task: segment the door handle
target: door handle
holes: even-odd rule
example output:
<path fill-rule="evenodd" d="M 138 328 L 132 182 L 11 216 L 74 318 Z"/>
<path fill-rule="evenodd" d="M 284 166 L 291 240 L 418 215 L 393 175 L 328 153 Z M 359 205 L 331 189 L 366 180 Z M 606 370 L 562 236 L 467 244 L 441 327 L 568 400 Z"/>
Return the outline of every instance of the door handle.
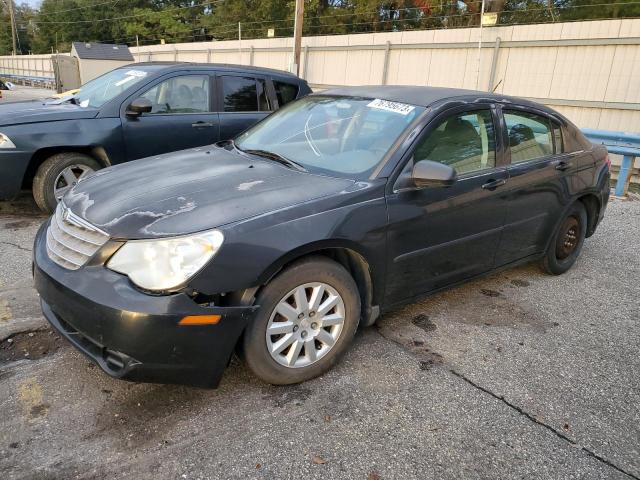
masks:
<path fill-rule="evenodd" d="M 563 171 L 568 170 L 572 165 L 571 163 L 563 161 L 560 161 L 556 163 L 555 168 L 556 170 Z"/>
<path fill-rule="evenodd" d="M 195 128 L 213 127 L 214 125 L 214 124 L 210 122 L 198 121 L 199 122 L 192 123 L 191 126 Z"/>
<path fill-rule="evenodd" d="M 486 183 L 482 185 L 482 188 L 486 190 L 493 190 L 500 186 L 507 184 L 505 179 L 499 179 L 497 180 L 491 180 Z"/>

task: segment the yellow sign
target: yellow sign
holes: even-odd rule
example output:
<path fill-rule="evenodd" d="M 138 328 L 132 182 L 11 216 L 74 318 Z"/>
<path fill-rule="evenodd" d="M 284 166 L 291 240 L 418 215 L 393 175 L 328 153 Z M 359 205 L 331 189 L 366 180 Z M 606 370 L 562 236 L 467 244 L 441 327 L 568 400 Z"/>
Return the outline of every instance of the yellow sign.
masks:
<path fill-rule="evenodd" d="M 270 28 L 269 30 L 268 28 L 267 36 L 270 37 L 274 37 L 275 35 L 275 30 L 274 28 Z"/>
<path fill-rule="evenodd" d="M 498 19 L 498 15 L 497 11 L 492 13 L 484 13 L 482 16 L 482 25 L 485 26 L 493 26 L 497 24 Z"/>

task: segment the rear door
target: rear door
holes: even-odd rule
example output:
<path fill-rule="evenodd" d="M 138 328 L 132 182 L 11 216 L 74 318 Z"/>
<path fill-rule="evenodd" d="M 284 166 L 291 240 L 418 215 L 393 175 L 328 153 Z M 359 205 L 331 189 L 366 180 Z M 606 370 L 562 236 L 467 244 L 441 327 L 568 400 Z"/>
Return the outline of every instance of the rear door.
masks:
<path fill-rule="evenodd" d="M 389 221 L 388 236 L 388 279 L 385 300 L 391 304 L 417 295 L 449 285 L 492 269 L 506 213 L 505 186 L 508 182 L 508 174 L 502 162 L 504 148 L 496 124 L 497 115 L 490 105 L 469 108 L 468 106 L 449 111 L 431 122 L 415 147 L 387 199 Z M 421 160 L 431 160 L 449 165 L 457 171 L 458 179 L 452 187 L 414 188 L 409 180 L 414 163 Z"/>
<path fill-rule="evenodd" d="M 241 73 L 225 73 L 218 74 L 217 80 L 218 90 L 218 106 L 220 122 L 220 139 L 225 140 L 236 136 L 268 115 L 272 110 L 277 109 L 270 81 L 264 76 Z"/>
<path fill-rule="evenodd" d="M 570 180 L 576 171 L 576 165 L 570 154 L 564 154 L 562 146 L 562 134 L 559 124 L 551 117 L 543 112 L 510 106 L 501 107 L 506 136 L 505 143 L 509 146 L 508 151 L 509 164 L 508 168 L 510 181 L 506 189 L 508 196 L 507 216 L 499 252 L 496 258 L 496 265 L 503 265 L 543 251 L 564 208 L 570 200 Z"/>
<path fill-rule="evenodd" d="M 121 115 L 128 160 L 140 158 L 188 148 L 212 144 L 219 140 L 219 115 L 215 112 L 213 90 L 215 77 L 207 72 L 195 72 L 191 73 L 177 73 L 162 79 L 128 99 L 123 106 Z M 153 108 L 150 113 L 136 117 L 126 116 L 126 106 L 134 99 L 142 96 L 152 102 Z"/>

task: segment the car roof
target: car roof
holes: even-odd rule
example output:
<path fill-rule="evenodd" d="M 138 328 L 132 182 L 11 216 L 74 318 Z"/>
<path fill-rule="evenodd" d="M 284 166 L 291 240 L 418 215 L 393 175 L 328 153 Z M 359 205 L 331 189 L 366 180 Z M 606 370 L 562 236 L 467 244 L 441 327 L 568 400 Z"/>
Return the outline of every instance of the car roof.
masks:
<path fill-rule="evenodd" d="M 554 111 L 540 104 L 524 99 L 486 92 L 452 88 L 419 86 L 389 85 L 382 86 L 360 86 L 331 88 L 314 94 L 321 95 L 354 96 L 354 97 L 377 98 L 395 102 L 427 107 L 431 106 L 439 102 L 454 99 L 473 101 L 484 99 L 499 102 L 533 107 L 556 115 Z"/>
<path fill-rule="evenodd" d="M 276 75 L 282 77 L 287 77 L 293 80 L 304 81 L 292 73 L 280 70 L 262 67 L 243 65 L 232 64 L 214 63 L 179 62 L 153 62 L 139 62 L 134 65 L 165 65 L 167 70 L 178 70 L 186 68 L 193 69 L 201 69 L 206 70 L 211 69 L 215 69 L 219 71 L 238 71 L 249 72 L 268 75 Z"/>

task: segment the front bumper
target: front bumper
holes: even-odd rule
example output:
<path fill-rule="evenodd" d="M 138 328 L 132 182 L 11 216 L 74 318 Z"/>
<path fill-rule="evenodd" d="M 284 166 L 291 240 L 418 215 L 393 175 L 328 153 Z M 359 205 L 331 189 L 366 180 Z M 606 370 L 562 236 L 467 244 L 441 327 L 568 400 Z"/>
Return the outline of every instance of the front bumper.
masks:
<path fill-rule="evenodd" d="M 100 265 L 87 265 L 76 271 L 67 270 L 50 261 L 45 246 L 46 223 L 39 229 L 34 246 L 34 278 L 36 288 L 40 295 L 43 313 L 52 326 L 77 348 L 95 362 L 108 374 L 114 377 L 134 381 L 186 384 L 203 387 L 217 387 L 238 339 L 258 307 L 207 307 L 199 305 L 185 294 L 154 296 L 143 293 L 133 287 L 127 278 Z M 221 315 L 220 321 L 214 325 L 178 325 L 181 318 L 193 315 Z"/>
<path fill-rule="evenodd" d="M 31 158 L 33 152 L 28 152 L 10 149 L 0 149 L 0 199 L 10 199 L 15 197 L 21 190 L 23 179 Z"/>

